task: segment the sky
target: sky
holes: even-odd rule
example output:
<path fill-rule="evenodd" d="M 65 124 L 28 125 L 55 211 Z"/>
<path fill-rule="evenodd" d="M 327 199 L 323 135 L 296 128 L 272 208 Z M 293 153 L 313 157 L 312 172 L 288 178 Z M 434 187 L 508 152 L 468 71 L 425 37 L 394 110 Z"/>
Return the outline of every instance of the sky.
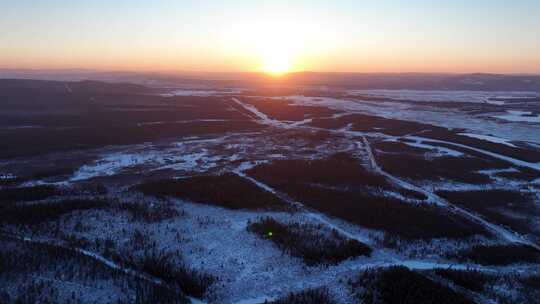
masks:
<path fill-rule="evenodd" d="M 540 73 L 540 0 L 401 0 L 268 1 L 256 0 L 246 1 L 118 0 L 114 1 L 44 0 L 0 0 L 0 67 L 43 69 L 83 68 L 105 70 L 179 71 L 213 71 L 218 72 L 263 71 L 274 73 L 294 71 L 346 72 L 448 72 Z"/>

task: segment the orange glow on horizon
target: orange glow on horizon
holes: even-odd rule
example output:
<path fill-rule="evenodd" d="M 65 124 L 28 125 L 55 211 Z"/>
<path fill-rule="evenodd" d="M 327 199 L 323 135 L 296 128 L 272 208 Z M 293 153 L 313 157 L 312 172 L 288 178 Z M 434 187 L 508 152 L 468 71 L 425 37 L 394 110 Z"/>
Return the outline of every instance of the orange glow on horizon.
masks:
<path fill-rule="evenodd" d="M 283 56 L 275 55 L 271 58 L 267 58 L 266 61 L 263 71 L 271 75 L 277 76 L 288 73 L 290 70 L 290 64 L 288 60 Z"/>
<path fill-rule="evenodd" d="M 288 43 L 293 39 L 272 34 L 264 36 L 255 41 L 245 41 L 243 46 L 231 50 L 210 52 L 190 52 L 178 49 L 169 49 L 147 50 L 143 48 L 135 49 L 127 54 L 121 49 L 101 49 L 97 47 L 91 52 L 87 49 L 80 51 L 75 48 L 68 55 L 61 52 L 32 52 L 20 50 L 0 52 L 2 60 L 0 68 L 19 69 L 79 69 L 157 72 L 260 72 L 273 76 L 279 76 L 294 72 L 306 71 L 321 72 L 399 73 L 415 72 L 424 73 L 473 73 L 477 72 L 494 73 L 540 73 L 540 58 L 525 54 L 516 60 L 513 53 L 504 53 L 500 52 L 482 55 L 464 52 L 401 50 L 397 52 L 382 49 L 377 51 L 369 46 L 360 51 L 353 49 L 333 49 L 323 54 L 312 52 L 313 47 L 304 47 L 299 43 L 293 48 Z"/>
<path fill-rule="evenodd" d="M 343 53 L 340 58 L 300 56 L 295 61 L 291 61 L 284 57 L 252 58 L 255 56 L 235 56 L 223 62 L 196 57 L 178 58 L 147 56 L 112 56 L 105 54 L 98 59 L 85 57 L 39 58 L 33 58 L 27 57 L 19 61 L 14 55 L 12 60 L 0 63 L 0 68 L 15 69 L 85 69 L 109 71 L 114 70 L 121 71 L 162 72 L 260 72 L 274 76 L 279 76 L 293 72 L 310 71 L 314 72 L 401 73 L 417 72 L 422 73 L 474 73 L 478 72 L 493 73 L 528 73 L 535 74 L 540 73 L 540 60 L 533 60 L 524 58 L 520 62 L 506 60 L 508 58 L 494 56 L 490 58 L 486 56 L 479 58 L 475 56 L 436 56 L 426 57 L 409 55 L 406 62 L 399 57 L 383 56 L 379 57 L 367 55 L 349 56 Z M 205 62 L 199 65 L 194 62 Z"/>
<path fill-rule="evenodd" d="M 3 14 L 0 23 L 4 30 L 0 38 L 0 68 L 19 69 L 79 69 L 133 71 L 204 72 L 258 72 L 276 76 L 298 71 L 329 72 L 394 73 L 418 72 L 423 73 L 540 73 L 540 2 L 536 0 L 523 0 L 522 6 L 506 1 L 492 1 L 489 6 L 480 1 L 438 1 L 431 3 L 399 1 L 343 1 L 335 3 L 320 1 L 231 1 L 222 2 L 188 1 L 119 2 L 58 0 L 53 3 L 38 1 L 30 5 L 25 1 L 4 1 L 1 6 Z"/>

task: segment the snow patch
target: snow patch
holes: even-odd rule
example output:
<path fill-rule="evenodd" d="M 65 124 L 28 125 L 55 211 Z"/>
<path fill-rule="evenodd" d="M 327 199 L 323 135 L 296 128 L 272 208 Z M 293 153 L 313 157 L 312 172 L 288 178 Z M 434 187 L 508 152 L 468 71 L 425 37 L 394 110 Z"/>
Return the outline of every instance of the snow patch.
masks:
<path fill-rule="evenodd" d="M 514 144 L 510 143 L 508 139 L 487 135 L 483 135 L 471 133 L 458 133 L 458 135 L 461 135 L 469 137 L 487 141 L 500 144 L 506 145 L 515 148 L 517 148 Z"/>
<path fill-rule="evenodd" d="M 508 109 L 507 114 L 499 115 L 492 116 L 492 117 L 512 122 L 519 122 L 536 123 L 540 123 L 540 116 L 538 115 L 532 115 L 532 112 L 528 111 L 521 111 L 509 110 Z"/>
<path fill-rule="evenodd" d="M 222 158 L 215 156 L 209 156 L 207 149 L 200 152 L 191 153 L 175 150 L 170 151 L 154 151 L 128 152 L 123 152 L 113 153 L 106 155 L 92 164 L 85 165 L 79 168 L 67 182 L 73 182 L 90 179 L 95 177 L 110 176 L 120 173 L 124 169 L 142 165 L 152 165 L 157 167 L 151 170 L 157 170 L 168 169 L 190 171 L 205 171 L 215 166 L 215 162 Z"/>
<path fill-rule="evenodd" d="M 435 146 L 423 143 L 421 141 L 409 142 L 405 141 L 403 143 L 409 146 L 420 148 L 428 149 L 434 151 L 434 153 L 430 153 L 430 155 L 435 156 L 445 156 L 460 157 L 464 156 L 464 154 L 458 151 L 450 149 L 445 147 Z"/>
<path fill-rule="evenodd" d="M 465 148 L 477 152 L 508 162 L 520 167 L 525 167 L 533 169 L 540 171 L 540 163 L 533 163 L 520 160 L 507 156 L 502 155 L 492 152 L 470 146 L 465 145 L 447 141 L 432 139 L 415 136 L 407 136 L 404 138 L 419 141 L 428 141 L 447 144 L 462 148 Z"/>
<path fill-rule="evenodd" d="M 359 95 L 380 98 L 386 98 L 396 100 L 407 100 L 429 102 L 453 102 L 476 103 L 485 103 L 497 105 L 504 105 L 506 102 L 496 99 L 520 99 L 535 98 L 539 96 L 536 92 L 496 92 L 474 91 L 464 91 L 422 90 L 352 90 L 347 93 L 353 95 Z"/>
<path fill-rule="evenodd" d="M 0 180 L 10 180 L 18 178 L 14 175 L 15 174 L 10 173 L 0 173 Z"/>

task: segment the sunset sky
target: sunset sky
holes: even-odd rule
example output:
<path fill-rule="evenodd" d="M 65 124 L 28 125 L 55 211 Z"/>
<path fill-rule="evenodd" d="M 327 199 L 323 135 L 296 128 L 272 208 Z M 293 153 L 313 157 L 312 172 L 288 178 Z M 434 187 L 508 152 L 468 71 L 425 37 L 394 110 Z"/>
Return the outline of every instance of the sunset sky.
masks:
<path fill-rule="evenodd" d="M 540 73 L 540 0 L 534 0 L 421 0 L 290 1 L 182 1 L 176 0 L 132 1 L 22 0 L 14 1 L 0 0 L 0 68 L 78 68 L 132 70 L 194 71 L 262 71 L 279 73 L 290 71 L 373 72 L 471 72 Z"/>

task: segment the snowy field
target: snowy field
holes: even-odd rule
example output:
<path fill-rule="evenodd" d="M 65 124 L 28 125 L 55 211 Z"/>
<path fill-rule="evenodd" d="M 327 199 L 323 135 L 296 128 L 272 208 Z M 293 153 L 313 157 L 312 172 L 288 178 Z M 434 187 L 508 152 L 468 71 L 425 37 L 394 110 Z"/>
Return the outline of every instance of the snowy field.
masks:
<path fill-rule="evenodd" d="M 540 277 L 540 109 L 535 92 L 368 90 L 334 90 L 320 95 L 284 94 L 280 96 L 257 96 L 242 89 L 183 89 L 157 94 L 170 109 L 161 114 L 153 104 L 140 105 L 131 127 L 149 136 L 133 142 L 60 150 L 43 155 L 24 155 L 0 160 L 0 201 L 6 202 L 0 224 L 3 243 L 19 242 L 62 248 L 123 275 L 99 274 L 95 284 L 79 274 L 83 271 L 73 265 L 65 274 L 43 268 L 0 274 L 4 292 L 13 298 L 21 291 L 12 282 L 48 281 L 45 288 L 80 301 L 93 297 L 101 302 L 131 301 L 141 295 L 133 286 L 148 284 L 179 291 L 190 303 L 263 303 L 310 289 L 324 289 L 335 303 L 359 303 L 350 281 L 368 269 L 382 270 L 401 265 L 476 303 L 522 302 L 536 292 L 526 282 Z M 309 265 L 291 250 L 280 247 L 276 236 L 261 237 L 248 229 L 250 224 L 268 216 L 285 225 L 311 224 L 318 232 L 369 246 L 371 255 L 353 255 L 333 264 Z M 201 293 L 135 263 L 151 252 L 195 272 L 214 277 Z M 493 278 L 492 287 L 473 291 L 437 274 L 440 269 L 477 272 Z M 97 207 L 74 207 L 68 211 L 56 206 L 50 211 L 31 211 L 45 204 L 66 205 L 65 200 L 97 200 L 104 201 Z M 220 102 L 202 106 L 185 98 L 213 97 Z M 282 205 L 255 207 L 249 205 L 274 200 Z M 195 116 L 185 120 L 181 111 L 191 107 Z M 26 222 L 25 218 L 39 218 L 39 223 Z M 500 259 L 483 258 L 479 251 Z M 213 184 L 199 184 L 210 176 Z M 154 116 L 142 120 L 145 111 Z M 233 120 L 243 124 L 231 128 Z M 244 189 L 235 197 L 233 189 Z"/>

